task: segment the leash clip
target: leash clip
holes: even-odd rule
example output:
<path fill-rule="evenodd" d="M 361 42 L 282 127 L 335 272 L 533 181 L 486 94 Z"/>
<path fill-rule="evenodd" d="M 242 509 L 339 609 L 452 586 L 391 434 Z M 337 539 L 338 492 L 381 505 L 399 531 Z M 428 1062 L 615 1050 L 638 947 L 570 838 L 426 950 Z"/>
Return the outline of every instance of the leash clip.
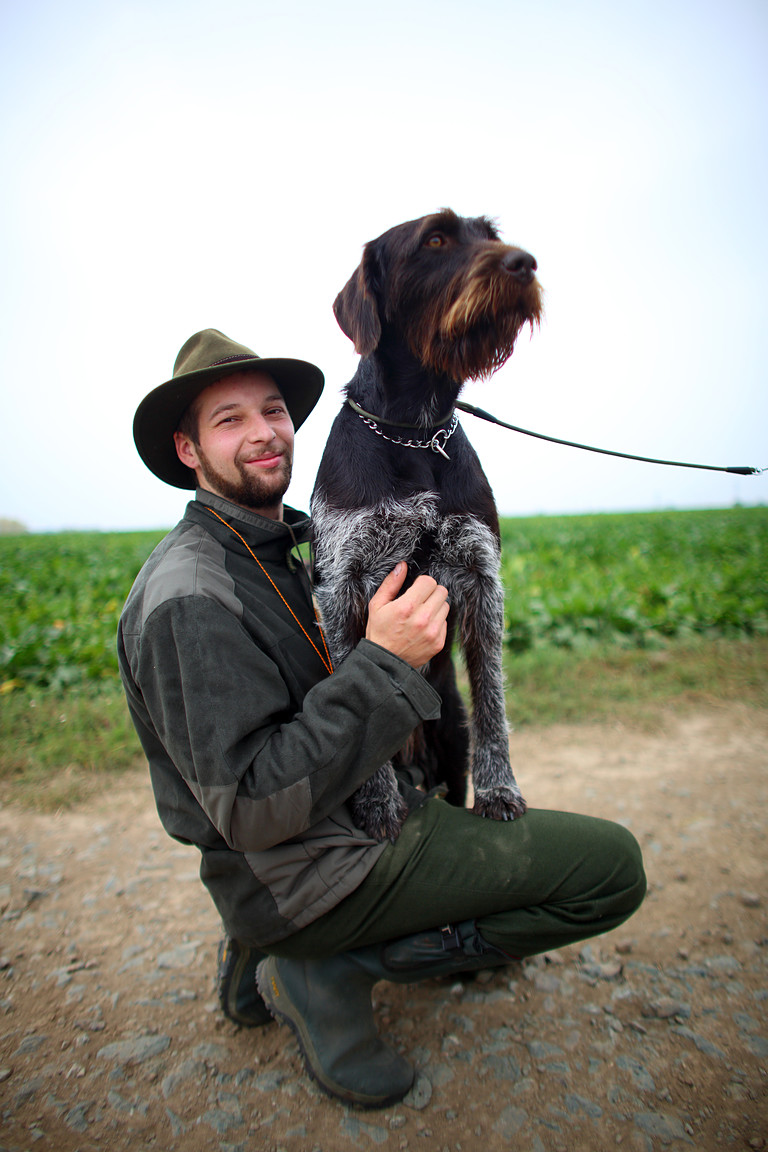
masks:
<path fill-rule="evenodd" d="M 438 453 L 443 456 L 446 460 L 451 460 L 444 448 L 444 446 L 451 433 L 444 429 L 440 429 L 432 438 L 430 442 L 430 446 L 434 452 Z M 439 437 L 444 437 L 441 444 Z"/>

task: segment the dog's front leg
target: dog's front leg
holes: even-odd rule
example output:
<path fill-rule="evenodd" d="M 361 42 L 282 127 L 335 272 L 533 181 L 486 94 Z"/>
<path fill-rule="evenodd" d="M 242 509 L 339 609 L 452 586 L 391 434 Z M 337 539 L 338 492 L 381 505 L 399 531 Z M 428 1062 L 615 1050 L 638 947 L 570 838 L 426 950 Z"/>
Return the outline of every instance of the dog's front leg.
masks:
<path fill-rule="evenodd" d="M 474 811 L 482 816 L 497 819 L 512 819 L 524 814 L 526 805 L 515 779 L 509 760 L 509 732 L 506 719 L 501 648 L 501 638 L 503 634 L 503 590 L 497 578 L 491 581 L 486 578 L 478 582 L 477 594 L 466 606 L 462 629 L 465 655 L 473 702 L 473 748 L 472 775 L 474 787 Z"/>
<path fill-rule="evenodd" d="M 351 579 L 323 581 L 316 589 L 318 606 L 334 664 L 344 659 L 352 650 L 364 632 L 364 617 L 363 606 L 367 606 L 366 590 L 361 586 L 354 588 Z M 372 838 L 381 841 L 387 838 L 392 842 L 396 840 L 407 813 L 407 807 L 399 793 L 397 780 L 392 764 L 388 761 L 377 769 L 352 795 L 351 804 L 355 823 Z"/>
<path fill-rule="evenodd" d="M 509 760 L 509 732 L 506 717 L 502 661 L 504 606 L 503 588 L 498 575 L 500 554 L 496 538 L 487 526 L 474 518 L 450 517 L 445 521 L 441 534 L 441 558 L 450 566 L 436 573 L 438 580 L 447 584 L 452 600 L 455 595 L 460 616 L 459 625 L 473 704 L 472 776 L 474 789 L 474 812 L 495 819 L 513 819 L 525 813 L 526 805 L 515 779 Z"/>
<path fill-rule="evenodd" d="M 368 604 L 381 580 L 374 576 L 360 575 L 361 559 L 355 548 L 355 541 L 361 539 L 338 517 L 332 518 L 312 510 L 325 532 L 318 533 L 316 598 L 327 641 L 334 663 L 338 664 L 351 652 L 365 632 Z M 393 765 L 388 761 L 377 769 L 352 795 L 351 804 L 355 823 L 372 838 L 381 841 L 387 838 L 395 842 L 408 811 L 399 791 Z M 344 535 L 343 548 L 333 549 L 338 535 Z"/>

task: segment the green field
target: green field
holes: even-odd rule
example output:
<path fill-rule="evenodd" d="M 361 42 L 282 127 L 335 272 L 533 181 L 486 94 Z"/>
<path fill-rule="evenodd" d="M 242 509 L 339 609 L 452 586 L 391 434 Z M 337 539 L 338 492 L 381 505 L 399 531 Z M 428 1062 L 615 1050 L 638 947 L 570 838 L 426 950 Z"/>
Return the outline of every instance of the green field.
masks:
<path fill-rule="evenodd" d="M 0 691 L 12 688 L 57 688 L 113 681 L 116 675 L 115 634 L 121 608 L 141 565 L 165 533 L 86 533 L 69 532 L 53 534 L 0 536 Z"/>
<path fill-rule="evenodd" d="M 503 555 L 502 574 L 506 592 L 506 663 L 510 711 L 515 724 L 642 716 L 643 709 L 660 701 L 734 699 L 765 705 L 768 691 L 768 507 L 723 510 L 505 519 L 502 523 Z M 137 763 L 139 752 L 117 681 L 115 634 L 119 612 L 137 571 L 163 533 L 72 533 L 0 536 L 0 794 L 49 806 L 71 802 L 88 793 L 104 769 L 120 770 Z"/>
<path fill-rule="evenodd" d="M 507 644 L 515 652 L 544 647 L 583 649 L 596 643 L 636 647 L 657 646 L 672 638 L 768 635 L 768 507 L 708 511 L 506 519 L 502 522 Z M 58 688 L 112 681 L 116 672 L 114 640 L 119 611 L 139 567 L 163 534 L 156 533 L 70 533 L 0 537 L 0 685 L 10 688 Z"/>
<path fill-rule="evenodd" d="M 544 646 L 579 648 L 597 641 L 627 647 L 657 646 L 669 638 L 768 636 L 768 507 L 719 510 L 508 519 L 502 522 L 503 564 L 509 646 L 518 651 Z"/>

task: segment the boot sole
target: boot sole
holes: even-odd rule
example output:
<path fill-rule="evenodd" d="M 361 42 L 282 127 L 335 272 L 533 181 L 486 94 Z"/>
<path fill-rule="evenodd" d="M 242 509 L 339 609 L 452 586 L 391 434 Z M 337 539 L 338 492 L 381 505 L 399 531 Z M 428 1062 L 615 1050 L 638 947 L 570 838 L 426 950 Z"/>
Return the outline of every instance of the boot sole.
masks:
<path fill-rule="evenodd" d="M 277 1021 L 287 1024 L 295 1036 L 308 1073 L 323 1091 L 347 1104 L 352 1104 L 362 1108 L 381 1108 L 399 1102 L 412 1087 L 412 1083 L 405 1092 L 382 1096 L 376 1096 L 354 1092 L 336 1083 L 323 1070 L 314 1046 L 301 1016 L 281 982 L 274 957 L 268 957 L 257 966 L 257 984 L 259 992 L 272 1015 Z"/>

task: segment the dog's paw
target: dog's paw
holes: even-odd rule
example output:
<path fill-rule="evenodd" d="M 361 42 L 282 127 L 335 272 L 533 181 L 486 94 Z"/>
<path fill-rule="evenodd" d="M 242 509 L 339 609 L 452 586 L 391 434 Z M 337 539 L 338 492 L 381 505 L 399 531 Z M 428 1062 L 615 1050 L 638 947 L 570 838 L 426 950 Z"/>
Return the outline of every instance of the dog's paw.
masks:
<path fill-rule="evenodd" d="M 393 844 L 397 839 L 409 809 L 398 792 L 393 795 L 378 797 L 354 797 L 352 807 L 355 824 L 372 838 L 381 842 L 388 838 Z"/>
<path fill-rule="evenodd" d="M 400 795 L 396 776 L 391 763 L 387 762 L 357 789 L 351 800 L 354 823 L 372 838 L 381 842 L 388 838 L 394 844 L 408 813 L 407 806 Z"/>
<path fill-rule="evenodd" d="M 475 799 L 472 811 L 482 817 L 498 820 L 511 820 L 521 817 L 525 813 L 527 806 L 516 784 L 510 786 L 503 786 L 485 789 L 475 789 Z"/>

